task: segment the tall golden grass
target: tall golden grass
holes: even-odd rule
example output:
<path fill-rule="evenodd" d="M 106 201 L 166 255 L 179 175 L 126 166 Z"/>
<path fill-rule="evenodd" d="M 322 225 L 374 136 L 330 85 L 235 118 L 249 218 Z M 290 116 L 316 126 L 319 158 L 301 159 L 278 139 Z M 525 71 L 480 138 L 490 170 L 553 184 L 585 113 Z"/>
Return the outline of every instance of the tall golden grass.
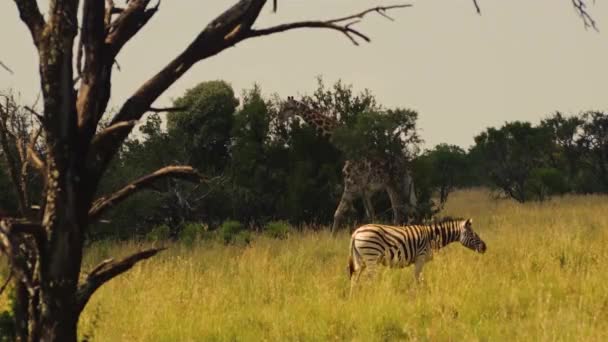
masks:
<path fill-rule="evenodd" d="M 325 232 L 305 232 L 292 234 L 288 240 L 274 240 L 258 235 L 249 247 L 226 246 L 204 240 L 190 247 L 173 243 L 168 250 L 107 284 L 91 300 L 80 321 L 80 334 L 94 341 L 381 341 L 385 340 L 440 341 L 608 341 L 608 196 L 568 196 L 541 203 L 518 204 L 508 200 L 492 200 L 484 190 L 470 190 L 454 193 L 446 208 L 445 214 L 473 218 L 474 228 L 487 243 L 488 251 L 482 256 L 454 243 L 441 251 L 424 269 L 425 281 L 419 285 L 414 283 L 413 268 L 385 270 L 373 283 L 363 287 L 348 300 L 349 282 L 346 268 L 350 234 L 343 232 L 334 237 Z M 124 255 L 144 246 L 134 243 L 99 243 L 87 251 L 85 270 L 106 257 Z"/>

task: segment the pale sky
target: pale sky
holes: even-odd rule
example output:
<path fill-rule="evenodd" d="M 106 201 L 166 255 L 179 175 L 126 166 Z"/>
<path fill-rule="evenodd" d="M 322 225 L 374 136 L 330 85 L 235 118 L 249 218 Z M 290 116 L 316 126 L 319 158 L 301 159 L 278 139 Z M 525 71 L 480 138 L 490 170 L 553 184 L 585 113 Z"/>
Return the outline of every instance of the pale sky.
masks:
<path fill-rule="evenodd" d="M 419 0 L 410 2 L 414 7 L 392 11 L 393 22 L 372 14 L 357 26 L 372 38 L 372 43 L 355 47 L 340 33 L 323 30 L 300 30 L 249 40 L 199 63 L 161 97 L 154 105 L 167 105 L 187 89 L 202 81 L 222 79 L 231 83 L 237 93 L 257 82 L 266 94 L 277 93 L 283 97 L 313 92 L 316 85 L 315 76 L 322 75 L 328 85 L 340 79 L 358 89 L 369 88 L 384 105 L 410 108 L 419 112 L 419 126 L 427 147 L 443 142 L 469 147 L 473 142 L 473 137 L 489 126 L 497 126 L 512 120 L 538 121 L 557 110 L 575 113 L 589 109 L 608 110 L 608 66 L 608 6 L 605 1 L 589 1 L 591 11 L 601 31 L 586 30 L 568 0 L 479 0 L 484 15 L 478 17 L 470 0 Z M 111 106 L 117 107 L 140 85 L 186 47 L 208 22 L 235 2 L 214 0 L 198 1 L 162 1 L 159 11 L 138 35 L 123 50 L 118 59 L 122 71 L 114 71 Z M 20 21 L 13 1 L 1 1 L 0 6 L 0 38 L 3 45 L 0 59 L 14 71 L 14 76 L 0 68 L 0 89 L 13 88 L 21 92 L 26 99 L 33 99 L 38 92 L 37 57 L 28 32 Z M 282 0 L 275 15 L 267 5 L 256 27 L 297 20 L 330 18 L 352 13 L 380 4 L 403 3 L 398 1 L 338 0 Z M 38 1 L 44 12 L 48 1 Z"/>

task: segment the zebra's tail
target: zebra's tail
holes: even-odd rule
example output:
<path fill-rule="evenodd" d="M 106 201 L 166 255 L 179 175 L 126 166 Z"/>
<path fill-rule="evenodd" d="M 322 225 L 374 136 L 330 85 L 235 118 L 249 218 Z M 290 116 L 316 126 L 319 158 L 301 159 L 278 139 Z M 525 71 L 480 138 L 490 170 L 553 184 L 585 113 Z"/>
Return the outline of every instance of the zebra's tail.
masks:
<path fill-rule="evenodd" d="M 349 276 L 351 279 L 354 272 L 355 272 L 355 268 L 352 255 L 349 255 Z"/>
<path fill-rule="evenodd" d="M 356 270 L 356 267 L 355 262 L 356 262 L 355 258 L 357 258 L 359 253 L 358 252 L 355 247 L 355 240 L 353 236 L 351 239 L 351 243 L 349 257 L 348 263 L 350 264 L 348 265 L 349 271 L 349 276 L 351 279 Z"/>

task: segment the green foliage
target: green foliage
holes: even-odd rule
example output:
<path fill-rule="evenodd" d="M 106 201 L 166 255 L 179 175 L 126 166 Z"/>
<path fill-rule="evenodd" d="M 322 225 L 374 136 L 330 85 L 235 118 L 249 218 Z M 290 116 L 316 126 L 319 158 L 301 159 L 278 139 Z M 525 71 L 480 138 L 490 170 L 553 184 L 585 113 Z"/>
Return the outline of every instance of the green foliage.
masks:
<path fill-rule="evenodd" d="M 178 235 L 178 239 L 186 245 L 191 246 L 196 242 L 204 238 L 207 232 L 207 226 L 201 223 L 195 222 L 184 222 L 180 228 Z"/>
<path fill-rule="evenodd" d="M 303 96 L 303 102 L 319 110 L 320 112 L 333 113 L 337 114 L 341 122 L 347 124 L 351 121 L 356 119 L 361 113 L 368 112 L 374 112 L 379 111 L 381 107 L 378 103 L 374 95 L 367 89 L 355 95 L 352 85 L 345 85 L 340 79 L 330 88 L 326 87 L 321 76 L 317 78 L 317 87 L 312 96 Z"/>
<path fill-rule="evenodd" d="M 557 194 L 562 195 L 568 191 L 568 183 L 565 174 L 557 169 L 550 167 L 541 167 L 531 170 L 530 179 L 528 189 L 530 193 L 527 197 L 542 200 L 546 199 L 548 196 Z"/>
<path fill-rule="evenodd" d="M 439 211 L 454 189 L 461 187 L 490 185 L 520 201 L 538 200 L 572 191 L 588 193 L 608 191 L 606 142 L 605 113 L 591 112 L 569 118 L 558 112 L 536 126 L 523 122 L 507 123 L 501 128 L 489 128 L 476 138 L 476 144 L 466 152 L 456 145 L 440 144 L 419 155 L 420 138 L 416 128 L 418 113 L 404 108 L 388 109 L 383 107 L 368 89 L 359 92 L 340 81 L 327 87 L 319 77 L 318 88 L 309 96 L 303 96 L 302 101 L 338 120 L 339 124 L 331 140 L 322 136 L 312 127 L 300 120 L 282 120 L 278 113 L 279 98 L 267 99 L 257 85 L 242 92 L 240 109 L 231 86 L 223 81 L 203 82 L 183 94 L 173 105 L 187 109 L 167 115 L 168 132 L 163 130 L 163 119 L 157 114 L 148 115 L 135 138 L 128 141 L 111 164 L 98 191 L 99 195 L 115 192 L 133 180 L 168 165 L 190 164 L 209 177 L 208 181 L 196 185 L 162 178 L 145 191 L 132 196 L 104 216 L 110 224 L 95 224 L 87 234 L 92 239 L 158 235 L 151 227 L 166 226 L 170 235 L 189 242 L 217 235 L 209 232 L 199 235 L 196 228 L 183 222 L 204 222 L 215 228 L 230 217 L 249 227 L 266 227 L 270 220 L 283 220 L 292 224 L 312 223 L 329 224 L 342 192 L 342 168 L 346 159 L 373 158 L 400 158 L 412 167 L 417 200 L 415 218 L 428 218 Z M 0 208 L 12 212 L 16 203 L 5 168 L 0 171 Z M 373 199 L 380 219 L 390 218 L 390 205 L 385 193 L 378 193 Z M 356 201 L 352 219 L 364 217 L 363 206 Z M 236 241 L 238 233 L 228 233 L 228 241 Z M 251 238 L 243 235 L 237 239 L 245 241 Z"/>
<path fill-rule="evenodd" d="M 225 220 L 218 229 L 218 235 L 221 240 L 222 241 L 227 244 L 236 244 L 242 242 L 249 242 L 250 238 L 249 233 L 245 231 L 245 227 L 239 221 L 231 220 Z"/>
<path fill-rule="evenodd" d="M 594 192 L 608 192 L 608 114 L 602 112 L 590 111 L 582 115 L 583 122 L 580 128 L 582 131 L 579 141 L 579 145 L 583 147 L 582 152 L 584 156 L 584 160 L 590 173 L 595 177 L 597 186 Z"/>
<path fill-rule="evenodd" d="M 434 149 L 426 151 L 414 161 L 414 177 L 418 198 L 422 199 L 426 199 L 431 192 L 438 192 L 439 198 L 439 207 L 442 207 L 447 201 L 449 195 L 456 187 L 465 183 L 469 170 L 467 156 L 466 152 L 458 146 L 445 144 L 439 144 Z"/>
<path fill-rule="evenodd" d="M 368 111 L 362 112 L 350 120 L 349 124 L 340 127 L 335 131 L 334 141 L 339 149 L 343 152 L 347 159 L 374 158 L 389 158 L 411 152 L 415 154 L 417 145 L 420 141 L 416 131 L 416 123 L 418 114 L 414 111 L 402 109 L 382 111 Z"/>
<path fill-rule="evenodd" d="M 146 236 L 149 241 L 165 241 L 169 239 L 171 235 L 171 230 L 169 226 L 165 224 L 161 224 L 154 227 L 148 232 Z"/>
<path fill-rule="evenodd" d="M 286 221 L 271 221 L 265 225 L 264 229 L 264 233 L 269 236 L 273 238 L 280 239 L 287 239 L 292 229 L 291 225 Z"/>
<path fill-rule="evenodd" d="M 533 127 L 530 123 L 515 121 L 504 125 L 501 129 L 490 128 L 475 138 L 476 146 L 483 157 L 484 168 L 492 181 L 509 196 L 520 202 L 524 202 L 529 199 L 541 199 L 536 196 L 530 198 L 530 194 L 536 193 L 530 190 L 530 179 L 534 169 L 547 165 L 547 153 L 552 147 L 550 132 L 543 127 Z"/>
<path fill-rule="evenodd" d="M 6 288 L 5 291 L 8 291 L 8 308 L 0 312 L 0 342 L 10 342 L 15 341 L 17 330 L 15 319 L 15 314 L 14 314 L 16 305 L 15 294 L 15 288 Z"/>
<path fill-rule="evenodd" d="M 230 134 L 232 130 L 234 121 L 234 114 L 238 101 L 235 97 L 232 87 L 224 81 L 210 81 L 201 83 L 195 87 L 186 91 L 183 96 L 174 101 L 175 107 L 186 107 L 184 111 L 172 112 L 167 115 L 167 125 L 169 134 L 180 140 L 181 147 L 185 149 L 187 158 L 186 162 L 207 173 L 219 173 L 229 161 L 228 151 L 230 144 Z"/>

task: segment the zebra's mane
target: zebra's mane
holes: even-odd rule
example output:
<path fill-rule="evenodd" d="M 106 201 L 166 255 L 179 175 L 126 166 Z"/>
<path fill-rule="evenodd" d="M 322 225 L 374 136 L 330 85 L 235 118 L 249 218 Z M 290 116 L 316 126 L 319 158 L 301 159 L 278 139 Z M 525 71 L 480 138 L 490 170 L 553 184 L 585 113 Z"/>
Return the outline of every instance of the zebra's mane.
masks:
<path fill-rule="evenodd" d="M 431 221 L 429 222 L 432 224 L 439 224 L 449 222 L 454 222 L 465 221 L 466 219 L 467 218 L 459 217 L 446 216 L 442 217 L 436 217 Z"/>

